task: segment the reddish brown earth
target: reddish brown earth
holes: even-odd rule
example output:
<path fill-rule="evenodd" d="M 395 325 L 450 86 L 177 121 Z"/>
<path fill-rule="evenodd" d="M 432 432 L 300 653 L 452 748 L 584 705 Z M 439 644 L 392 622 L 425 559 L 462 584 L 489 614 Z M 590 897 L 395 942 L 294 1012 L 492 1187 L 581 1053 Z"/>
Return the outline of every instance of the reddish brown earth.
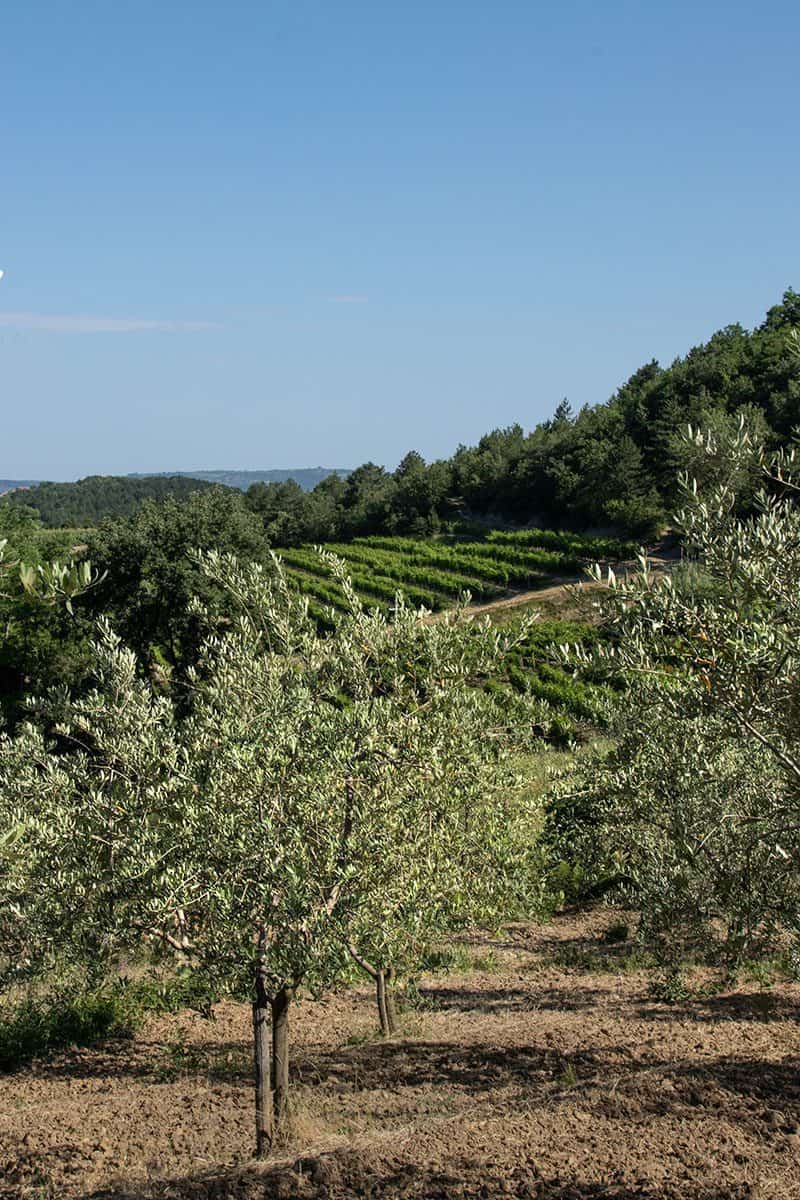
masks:
<path fill-rule="evenodd" d="M 374 1013 L 369 991 L 351 991 L 320 1002 L 302 1001 L 294 1014 L 296 1131 L 281 1158 L 260 1167 L 249 1161 L 252 1139 L 247 1006 L 223 1005 L 212 1022 L 190 1014 L 154 1020 L 138 1040 L 67 1053 L 0 1080 L 0 1200 L 202 1198 L 337 1200 L 344 1197 L 535 1197 L 541 1200 L 729 1200 L 797 1200 L 800 1196 L 800 985 L 782 983 L 762 992 L 755 984 L 673 1006 L 651 999 L 649 973 L 626 969 L 624 951 L 603 943 L 601 933 L 619 916 L 607 910 L 534 928 L 514 927 L 492 944 L 497 964 L 486 970 L 426 979 L 423 1008 L 406 1015 L 404 1035 L 388 1043 L 373 1038 Z M 485 954 L 488 944 L 476 940 L 475 953 Z"/>

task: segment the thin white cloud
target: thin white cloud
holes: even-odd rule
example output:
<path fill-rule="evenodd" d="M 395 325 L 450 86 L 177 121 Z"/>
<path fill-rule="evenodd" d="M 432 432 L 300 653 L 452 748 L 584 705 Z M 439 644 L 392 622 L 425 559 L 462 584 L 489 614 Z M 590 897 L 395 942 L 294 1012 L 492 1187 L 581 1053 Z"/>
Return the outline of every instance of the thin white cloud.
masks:
<path fill-rule="evenodd" d="M 333 303 L 348 304 L 354 304 L 367 303 L 369 298 L 365 295 L 351 294 L 344 294 L 342 295 L 336 295 L 328 297 L 329 302 Z"/>
<path fill-rule="evenodd" d="M 212 323 L 200 321 L 170 320 L 150 320 L 134 318 L 116 318 L 86 315 L 44 314 L 25 312 L 0 312 L 0 327 L 34 331 L 77 333 L 132 333 L 156 331 L 161 332 L 197 332 L 215 327 Z"/>

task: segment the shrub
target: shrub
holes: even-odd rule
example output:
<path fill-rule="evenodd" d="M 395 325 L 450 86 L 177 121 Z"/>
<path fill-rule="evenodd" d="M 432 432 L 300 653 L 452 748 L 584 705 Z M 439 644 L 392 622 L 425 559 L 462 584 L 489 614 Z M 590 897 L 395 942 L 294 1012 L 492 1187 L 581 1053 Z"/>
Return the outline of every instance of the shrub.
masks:
<path fill-rule="evenodd" d="M 129 1038 L 135 1035 L 149 1013 L 177 1012 L 185 1006 L 207 1010 L 215 997 L 203 991 L 199 980 L 190 973 L 171 977 L 146 976 L 134 981 L 121 977 L 89 989 L 74 984 L 52 993 L 31 991 L 15 1003 L 7 1001 L 0 1011 L 0 1070 L 13 1070 L 35 1059 L 66 1048 L 91 1046 L 113 1038 Z"/>

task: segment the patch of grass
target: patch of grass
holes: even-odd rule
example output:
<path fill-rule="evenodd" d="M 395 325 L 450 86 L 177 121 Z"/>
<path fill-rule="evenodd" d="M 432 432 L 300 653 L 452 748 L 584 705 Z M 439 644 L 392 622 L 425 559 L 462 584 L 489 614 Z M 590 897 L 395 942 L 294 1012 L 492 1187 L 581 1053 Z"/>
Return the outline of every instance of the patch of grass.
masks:
<path fill-rule="evenodd" d="M 473 952 L 471 970 L 478 972 L 490 973 L 496 970 L 498 965 L 498 960 L 495 951 L 491 949 L 483 952 Z"/>
<path fill-rule="evenodd" d="M 182 1077 L 193 1076 L 204 1076 L 210 1079 L 231 1081 L 251 1071 L 251 1060 L 246 1051 L 225 1047 L 201 1045 L 179 1041 L 168 1044 L 165 1057 L 155 1072 L 156 1082 L 171 1082 Z"/>
<path fill-rule="evenodd" d="M 660 976 L 651 983 L 649 991 L 653 999 L 670 1005 L 684 1003 L 690 999 L 692 994 L 689 986 L 680 969 L 672 969 Z"/>
<path fill-rule="evenodd" d="M 95 1045 L 107 1040 L 133 1037 L 149 1013 L 173 1013 L 188 1007 L 208 1012 L 214 999 L 198 986 L 196 978 L 190 973 L 167 978 L 146 976 L 139 979 L 117 978 L 92 989 L 80 988 L 75 985 L 44 993 L 31 992 L 12 1003 L 7 1001 L 0 1010 L 0 1070 L 12 1071 L 36 1058 L 71 1047 Z"/>
<path fill-rule="evenodd" d="M 443 973 L 458 972 L 462 973 L 479 972 L 491 972 L 497 968 L 497 956 L 493 949 L 481 951 L 459 942 L 431 948 L 427 953 L 422 964 L 422 971 L 429 973 Z"/>
<path fill-rule="evenodd" d="M 774 960 L 759 960 L 741 964 L 737 973 L 739 979 L 743 982 L 754 982 L 763 990 L 772 988 L 778 979 L 778 963 Z"/>
<path fill-rule="evenodd" d="M 620 943 L 599 943 L 566 944 L 553 950 L 545 957 L 546 964 L 562 969 L 588 974 L 631 972 L 653 969 L 659 964 L 654 954 L 644 947 Z"/>
<path fill-rule="evenodd" d="M 355 1032 L 348 1035 L 343 1044 L 348 1047 L 358 1047 L 383 1040 L 383 1037 L 379 1029 L 376 1027 L 369 1030 L 359 1032 Z"/>
<path fill-rule="evenodd" d="M 443 1008 L 443 1004 L 438 997 L 431 993 L 420 991 L 417 980 L 408 980 L 403 988 L 398 990 L 396 994 L 396 1006 L 400 1014 L 404 1015 L 410 1012 L 430 1012 L 439 1011 Z"/>
<path fill-rule="evenodd" d="M 132 1037 L 141 1022 L 142 1011 L 129 1003 L 129 998 L 120 988 L 106 991 L 54 997 L 27 997 L 0 1016 L 0 1070 L 12 1070 L 37 1057 L 72 1046 L 88 1046 L 111 1038 Z"/>
<path fill-rule="evenodd" d="M 574 1066 L 570 1063 L 566 1067 L 562 1073 L 558 1078 L 557 1082 L 562 1089 L 574 1089 L 578 1084 L 579 1080 Z"/>
<path fill-rule="evenodd" d="M 741 962 L 732 974 L 733 982 L 755 983 L 763 990 L 768 990 L 779 982 L 800 982 L 800 950 L 796 948 L 775 955 Z"/>
<path fill-rule="evenodd" d="M 785 953 L 782 960 L 784 969 L 788 978 L 794 982 L 800 982 L 800 945 L 795 945 Z"/>

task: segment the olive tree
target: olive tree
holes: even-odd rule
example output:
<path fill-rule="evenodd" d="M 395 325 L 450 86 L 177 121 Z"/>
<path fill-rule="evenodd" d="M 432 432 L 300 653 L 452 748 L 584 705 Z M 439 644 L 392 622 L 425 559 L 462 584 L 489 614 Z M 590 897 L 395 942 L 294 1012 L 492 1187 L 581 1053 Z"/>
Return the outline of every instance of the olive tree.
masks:
<path fill-rule="evenodd" d="M 381 1032 L 391 1035 L 398 1030 L 393 991 L 399 975 L 417 972 L 433 942 L 464 926 L 491 926 L 519 910 L 523 903 L 542 899 L 536 890 L 542 879 L 536 859 L 537 817 L 522 797 L 519 776 L 502 716 L 484 694 L 466 690 L 459 698 L 457 715 L 448 703 L 441 714 L 427 710 L 420 719 L 401 722 L 395 770 L 387 780 L 390 791 L 381 816 L 381 840 L 373 851 L 367 846 L 363 861 L 364 885 L 347 914 L 350 954 L 375 983 Z"/>
<path fill-rule="evenodd" d="M 321 989 L 342 975 L 349 950 L 369 969 L 372 948 L 418 937 L 466 892 L 478 837 L 488 841 L 499 820 L 482 820 L 491 810 L 502 730 L 489 727 L 471 684 L 474 676 L 504 652 L 505 638 L 486 625 L 470 625 L 454 617 L 433 623 L 398 599 L 391 619 L 377 610 L 364 611 L 335 558 L 324 556 L 349 601 L 345 614 L 329 614 L 333 632 L 321 637 L 304 600 L 292 591 L 277 560 L 270 569 L 213 555 L 202 557 L 204 568 L 235 602 L 239 613 L 232 627 L 208 641 L 191 682 L 195 695 L 186 741 L 197 778 L 186 841 L 196 847 L 198 870 L 208 881 L 198 913 L 197 953 L 210 972 L 255 982 L 254 1010 L 259 1148 L 264 1149 L 285 1115 L 288 1090 L 288 1013 L 299 984 Z M 271 1089 L 267 1084 L 267 1007 L 272 1025 Z M 394 961 L 380 958 L 375 970 L 379 981 Z M 190 929 L 194 918 L 191 906 L 185 907 Z"/>
<path fill-rule="evenodd" d="M 769 462 L 743 427 L 724 447 L 715 436 L 689 430 L 694 452 L 718 463 L 713 486 L 704 494 L 692 480 L 682 479 L 684 506 L 675 521 L 685 546 L 685 564 L 675 572 L 657 573 L 643 556 L 635 573 L 623 580 L 595 571 L 596 582 L 604 582 L 613 642 L 593 664 L 621 667 L 628 680 L 628 693 L 618 712 L 617 746 L 583 783 L 600 852 L 612 858 L 642 909 L 644 925 L 674 951 L 687 939 L 705 938 L 735 958 L 779 935 L 800 936 L 800 513 L 794 501 L 793 455 Z M 735 482 L 755 459 L 760 465 L 763 488 L 748 516 L 739 515 Z"/>
<path fill-rule="evenodd" d="M 192 785 L 170 703 L 138 675 L 136 658 L 105 625 L 101 625 L 92 652 L 97 685 L 83 698 L 68 700 L 56 693 L 46 707 L 50 733 L 27 721 L 14 736 L 0 736 L 0 826 L 7 831 L 0 873 L 0 959 L 3 979 L 45 975 L 69 962 L 100 974 L 120 951 L 137 947 L 145 937 L 175 948 L 183 944 L 177 897 L 189 894 L 178 842 L 186 792 Z"/>
<path fill-rule="evenodd" d="M 490 805 L 503 730 L 488 727 L 474 698 L 471 677 L 504 651 L 504 638 L 487 627 L 450 620 L 433 623 L 398 600 L 393 619 L 363 610 L 334 560 L 350 606 L 321 637 L 305 600 L 291 589 L 278 562 L 246 565 L 215 553 L 198 556 L 198 564 L 231 599 L 230 616 L 205 643 L 189 679 L 191 711 L 180 719 L 139 669 L 134 654 L 102 625 L 94 650 L 97 687 L 83 700 L 53 699 L 54 743 L 32 725 L 0 743 L 0 792 L 5 828 L 16 831 L 4 849 L 2 955 L 9 971 L 41 973 L 65 954 L 76 961 L 109 962 L 120 950 L 149 945 L 181 954 L 217 990 L 252 994 L 258 1154 L 266 1153 L 288 1112 L 288 1018 L 293 997 L 301 985 L 319 992 L 343 976 L 355 938 L 364 940 L 372 919 L 387 929 L 416 926 L 426 903 L 436 912 L 468 910 L 464 893 L 481 844 L 500 824 Z"/>

